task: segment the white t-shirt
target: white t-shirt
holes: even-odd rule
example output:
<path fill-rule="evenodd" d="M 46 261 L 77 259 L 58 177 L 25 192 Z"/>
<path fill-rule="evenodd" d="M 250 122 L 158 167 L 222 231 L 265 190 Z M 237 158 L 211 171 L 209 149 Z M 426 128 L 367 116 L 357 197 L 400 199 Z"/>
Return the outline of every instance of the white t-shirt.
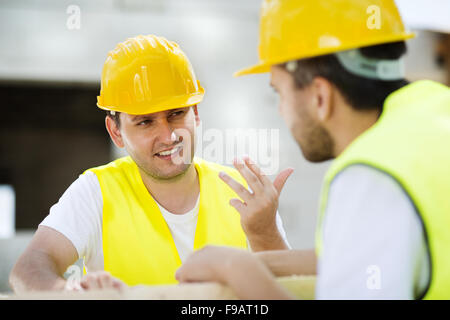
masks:
<path fill-rule="evenodd" d="M 316 299 L 414 299 L 420 297 L 425 291 L 430 278 L 428 254 L 424 231 L 418 214 L 402 187 L 389 175 L 371 167 L 362 165 L 354 165 L 345 169 L 335 178 L 330 187 L 329 198 L 323 228 L 323 253 L 318 262 L 318 275 L 316 291 Z"/>
<path fill-rule="evenodd" d="M 84 257 L 84 263 L 88 271 L 99 271 L 104 269 L 103 258 L 102 235 L 102 224 L 103 202 L 101 190 L 97 176 L 92 172 L 87 172 L 72 183 L 56 204 L 51 207 L 49 215 L 39 224 L 52 228 L 61 233 L 70 240 L 76 249 L 80 258 Z M 183 263 L 189 254 L 193 252 L 195 233 L 199 207 L 199 197 L 195 207 L 185 214 L 172 214 L 155 201 L 158 205 L 171 233 L 181 260 Z M 280 216 L 277 211 L 276 221 L 277 226 L 284 240 L 289 246 Z"/>

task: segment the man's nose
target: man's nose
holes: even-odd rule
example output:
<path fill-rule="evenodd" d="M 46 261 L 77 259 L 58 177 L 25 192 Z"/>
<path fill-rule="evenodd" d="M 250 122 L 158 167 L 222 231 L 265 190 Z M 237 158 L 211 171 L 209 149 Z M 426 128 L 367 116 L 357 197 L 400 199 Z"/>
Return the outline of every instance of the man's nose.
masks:
<path fill-rule="evenodd" d="M 172 127 L 166 119 L 161 119 L 163 120 L 158 121 L 158 131 L 157 129 L 158 135 L 157 139 L 158 138 L 159 142 L 165 144 L 170 145 L 174 143 L 177 139 L 177 137 Z"/>

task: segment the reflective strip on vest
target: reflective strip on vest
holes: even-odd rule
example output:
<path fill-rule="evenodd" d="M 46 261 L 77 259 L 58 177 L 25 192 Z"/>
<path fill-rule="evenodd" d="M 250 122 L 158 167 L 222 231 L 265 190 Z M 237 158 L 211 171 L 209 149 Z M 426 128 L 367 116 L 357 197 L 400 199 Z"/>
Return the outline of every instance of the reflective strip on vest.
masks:
<path fill-rule="evenodd" d="M 351 143 L 333 163 L 327 173 L 323 185 L 316 234 L 316 250 L 319 257 L 326 252 L 326 245 L 323 247 L 322 226 L 326 210 L 330 185 L 336 175 L 347 167 L 354 164 L 365 164 L 387 173 L 397 181 L 408 195 L 423 224 L 431 267 L 430 283 L 427 291 L 417 298 L 436 299 L 450 299 L 450 134 L 450 89 L 441 84 L 426 80 L 410 84 L 393 93 L 386 99 L 381 116 L 375 124 Z"/>
<path fill-rule="evenodd" d="M 176 283 L 175 272 L 181 265 L 181 261 L 169 228 L 162 215 L 157 204 L 144 185 L 137 166 L 130 157 L 124 157 L 106 165 L 88 170 L 95 173 L 99 181 L 103 199 L 103 221 L 102 232 L 104 263 L 104 269 L 129 285 L 145 284 L 150 285 Z M 194 163 L 199 176 L 200 190 L 200 202 L 194 241 L 194 251 L 206 245 L 225 245 L 240 248 L 247 248 L 246 237 L 241 226 L 239 213 L 229 205 L 229 199 L 239 197 L 218 177 L 219 171 L 224 171 L 247 187 L 245 181 L 236 170 L 195 158 Z"/>

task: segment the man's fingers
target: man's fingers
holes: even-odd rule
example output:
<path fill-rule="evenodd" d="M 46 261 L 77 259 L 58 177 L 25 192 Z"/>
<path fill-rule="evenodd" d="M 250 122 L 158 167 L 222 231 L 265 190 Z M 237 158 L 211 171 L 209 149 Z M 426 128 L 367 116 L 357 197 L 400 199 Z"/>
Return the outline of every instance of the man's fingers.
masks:
<path fill-rule="evenodd" d="M 282 188 L 283 188 L 285 183 L 289 176 L 293 173 L 294 169 L 292 168 L 287 168 L 278 174 L 273 183 L 279 195 L 281 192 Z"/>
<path fill-rule="evenodd" d="M 256 175 L 263 185 L 268 185 L 272 183 L 270 180 L 254 162 L 248 156 L 244 156 L 243 159 L 245 163 L 252 172 Z M 293 173 L 294 169 L 292 168 L 287 168 L 278 174 L 273 183 L 278 193 L 279 194 L 280 194 L 283 187 L 289 176 Z"/>
<path fill-rule="evenodd" d="M 175 277 L 180 283 L 185 282 L 191 282 L 220 281 L 220 277 L 217 273 L 217 269 L 220 264 L 218 260 L 225 258 L 222 253 L 225 247 L 207 245 L 201 249 L 190 254 L 179 269 L 175 272 Z"/>
<path fill-rule="evenodd" d="M 256 163 L 247 156 L 244 156 L 243 159 L 248 168 L 255 174 L 263 185 L 268 185 L 272 183 L 270 180 L 264 173 L 256 164 Z"/>
<path fill-rule="evenodd" d="M 244 201 L 248 202 L 251 198 L 252 195 L 250 193 L 247 189 L 224 172 L 219 172 L 219 176 L 228 186 L 236 192 L 236 194 L 240 196 Z"/>
<path fill-rule="evenodd" d="M 81 287 L 86 290 L 91 290 L 100 289 L 99 284 L 97 280 L 97 277 L 87 274 L 81 281 L 80 284 Z"/>
<path fill-rule="evenodd" d="M 100 288 L 111 288 L 112 286 L 113 280 L 109 273 L 101 273 L 103 274 L 99 274 L 98 279 L 98 283 Z"/>
<path fill-rule="evenodd" d="M 196 279 L 196 274 L 199 272 L 204 272 L 204 270 L 202 270 L 197 267 L 196 258 L 201 252 L 205 250 L 206 247 L 203 248 L 190 254 L 186 260 L 182 265 L 181 267 L 176 270 L 175 276 L 176 280 L 180 282 L 180 283 L 185 282 L 190 282 Z"/>
<path fill-rule="evenodd" d="M 254 174 L 254 172 L 247 166 L 245 162 L 238 159 L 233 160 L 233 164 L 242 176 L 247 182 L 253 193 L 259 193 L 263 190 L 263 185 L 258 176 Z"/>
<path fill-rule="evenodd" d="M 234 198 L 229 201 L 230 205 L 234 207 L 241 215 L 244 214 L 245 214 L 246 206 L 247 205 L 240 200 L 241 199 Z"/>
<path fill-rule="evenodd" d="M 177 271 L 175 276 L 176 280 L 182 283 L 197 282 L 201 282 L 201 277 L 199 277 L 197 273 L 202 272 L 202 271 L 197 268 L 192 268 L 190 267 L 192 266 L 183 264 Z"/>
<path fill-rule="evenodd" d="M 95 273 L 89 274 L 89 273 L 82 278 L 80 282 L 80 286 L 82 289 L 89 290 L 111 289 L 113 288 L 122 289 L 126 287 L 126 284 L 119 280 L 112 277 L 108 272 L 104 271 L 94 272 Z"/>
<path fill-rule="evenodd" d="M 72 279 L 70 279 L 66 281 L 66 286 L 65 284 L 64 290 L 69 291 L 84 291 L 84 290 L 81 286 L 79 281 Z"/>
<path fill-rule="evenodd" d="M 125 290 L 127 287 L 127 285 L 123 282 L 117 279 L 112 279 L 112 286 L 113 288 L 118 290 L 121 291 Z"/>
<path fill-rule="evenodd" d="M 188 282 L 189 280 L 188 274 L 189 275 L 190 274 L 189 270 L 185 270 L 189 268 L 184 264 L 176 271 L 176 272 L 175 276 L 176 280 L 182 283 L 183 282 Z"/>

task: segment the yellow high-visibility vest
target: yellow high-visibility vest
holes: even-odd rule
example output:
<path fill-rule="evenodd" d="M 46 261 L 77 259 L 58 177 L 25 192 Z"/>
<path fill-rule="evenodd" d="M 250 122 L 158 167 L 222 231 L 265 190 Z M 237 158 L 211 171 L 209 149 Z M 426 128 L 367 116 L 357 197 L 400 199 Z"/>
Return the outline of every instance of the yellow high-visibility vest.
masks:
<path fill-rule="evenodd" d="M 430 282 L 426 291 L 420 298 L 433 299 L 450 299 L 450 104 L 450 88 L 438 83 L 425 80 L 410 84 L 391 94 L 385 101 L 382 114 L 377 122 L 349 145 L 333 163 L 326 175 L 323 186 L 319 216 L 316 233 L 316 248 L 318 257 L 328 249 L 322 243 L 322 225 L 326 209 L 329 189 L 333 180 L 339 173 L 350 165 L 361 164 L 370 166 L 388 174 L 400 184 L 408 196 L 423 224 L 425 233 L 430 263 Z"/>
<path fill-rule="evenodd" d="M 176 283 L 175 272 L 181 265 L 181 261 L 168 226 L 163 217 L 156 202 L 146 188 L 143 182 L 137 166 L 130 157 L 124 157 L 105 165 L 87 170 L 94 172 L 99 180 L 103 201 L 103 219 L 102 232 L 104 263 L 104 270 L 109 272 L 129 285 L 146 284 L 151 285 Z M 199 209 L 194 241 L 194 250 L 199 249 L 206 245 L 223 245 L 241 248 L 247 248 L 247 240 L 240 223 L 240 215 L 229 203 L 229 199 L 239 197 L 218 177 L 219 171 L 224 171 L 247 188 L 245 181 L 237 171 L 231 168 L 208 162 L 195 157 L 194 164 L 199 177 L 200 191 Z"/>

